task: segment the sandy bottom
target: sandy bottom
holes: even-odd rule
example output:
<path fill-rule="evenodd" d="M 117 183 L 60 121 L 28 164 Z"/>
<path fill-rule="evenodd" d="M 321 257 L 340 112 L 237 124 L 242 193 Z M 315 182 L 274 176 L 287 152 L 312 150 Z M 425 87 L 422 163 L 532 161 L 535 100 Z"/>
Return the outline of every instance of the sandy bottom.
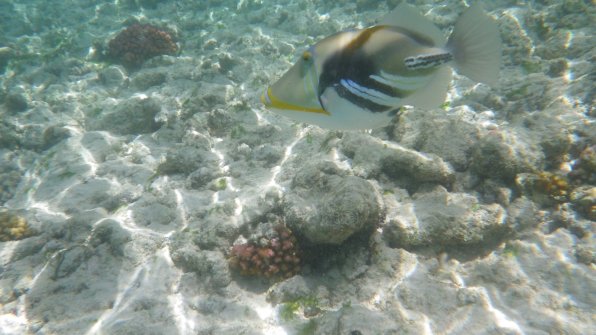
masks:
<path fill-rule="evenodd" d="M 497 19 L 503 40 L 503 67 L 498 89 L 491 89 L 456 74 L 445 106 L 431 111 L 407 108 L 388 127 L 369 131 L 329 131 L 313 125 L 299 124 L 265 110 L 258 101 L 261 92 L 287 69 L 304 48 L 323 37 L 349 27 L 371 25 L 398 2 L 378 5 L 375 1 L 317 7 L 309 1 L 238 1 L 130 1 L 45 4 L 13 1 L 0 6 L 0 141 L 0 334 L 578 334 L 594 334 L 596 294 L 594 224 L 596 217 L 595 66 L 594 7 L 578 0 L 512 7 L 509 1 L 492 1 L 485 9 Z M 248 241 L 270 241 L 271 226 L 286 224 L 299 237 L 302 261 L 300 274 L 285 280 L 243 276 L 229 265 L 231 246 Z M 181 47 L 180 54 L 155 57 L 134 70 L 96 58 L 99 48 L 133 20 L 169 28 Z M 458 0 L 441 6 L 431 1 L 417 1 L 419 9 L 447 33 L 465 6 Z"/>

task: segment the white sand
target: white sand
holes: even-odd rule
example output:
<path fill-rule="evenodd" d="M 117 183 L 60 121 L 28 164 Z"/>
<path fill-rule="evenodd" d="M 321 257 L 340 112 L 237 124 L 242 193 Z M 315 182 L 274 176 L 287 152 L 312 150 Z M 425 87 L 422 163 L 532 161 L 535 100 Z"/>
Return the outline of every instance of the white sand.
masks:
<path fill-rule="evenodd" d="M 596 296 L 593 224 L 570 204 L 545 204 L 515 188 L 515 174 L 541 170 L 559 156 L 563 167 L 572 165 L 573 149 L 594 141 L 594 83 L 595 27 L 570 0 L 565 5 L 505 7 L 511 2 L 497 1 L 485 6 L 498 20 L 504 43 L 504 65 L 499 89 L 492 90 L 457 75 L 450 93 L 450 109 L 430 111 L 408 110 L 393 128 L 349 133 L 328 132 L 315 126 L 299 125 L 264 110 L 257 99 L 262 90 L 286 70 L 302 48 L 324 36 L 347 27 L 370 25 L 387 10 L 383 5 L 322 7 L 283 0 L 278 7 L 257 1 L 212 1 L 212 7 L 192 1 L 165 2 L 154 9 L 87 1 L 75 10 L 65 3 L 37 7 L 14 5 L 10 23 L 0 24 L 13 48 L 31 56 L 58 47 L 42 66 L 39 58 L 14 60 L 0 79 L 3 94 L 24 97 L 29 106 L 18 113 L 0 104 L 0 170 L 6 195 L 4 207 L 26 218 L 36 235 L 19 241 L 0 242 L 0 334 L 577 334 L 593 333 Z M 278 213 L 285 194 L 296 194 L 291 180 L 312 162 L 330 161 L 347 176 L 355 176 L 371 182 L 385 218 L 368 242 L 345 246 L 336 254 L 321 254 L 316 264 L 306 265 L 303 275 L 275 284 L 234 275 L 225 260 L 231 243 L 258 230 L 254 225 L 268 220 L 266 214 Z M 180 31 L 182 54 L 153 59 L 137 72 L 129 73 L 118 66 L 94 62 L 85 56 L 94 39 L 107 40 L 130 16 L 171 25 Z M 462 7 L 459 1 L 442 7 L 431 1 L 420 1 L 420 8 L 444 29 L 450 28 Z M 298 310 L 292 320 L 278 317 L 284 301 L 303 307 L 307 297 L 317 306 L 309 311 Z M 566 62 L 567 68 L 557 75 L 557 62 Z M 19 145 L 6 142 L 13 134 Z"/>

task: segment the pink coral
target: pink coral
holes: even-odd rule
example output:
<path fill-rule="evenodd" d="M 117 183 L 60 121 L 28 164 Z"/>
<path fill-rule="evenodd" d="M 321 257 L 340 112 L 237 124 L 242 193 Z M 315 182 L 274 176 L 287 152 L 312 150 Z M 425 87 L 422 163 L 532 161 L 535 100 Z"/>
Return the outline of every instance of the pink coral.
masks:
<path fill-rule="evenodd" d="M 231 267 L 239 271 L 241 275 L 260 276 L 274 279 L 291 277 L 297 274 L 300 270 L 300 251 L 297 246 L 297 241 L 291 232 L 284 226 L 281 225 L 274 228 L 272 237 L 264 238 L 265 242 L 258 244 L 254 242 L 249 242 L 235 245 L 231 248 L 229 260 Z"/>

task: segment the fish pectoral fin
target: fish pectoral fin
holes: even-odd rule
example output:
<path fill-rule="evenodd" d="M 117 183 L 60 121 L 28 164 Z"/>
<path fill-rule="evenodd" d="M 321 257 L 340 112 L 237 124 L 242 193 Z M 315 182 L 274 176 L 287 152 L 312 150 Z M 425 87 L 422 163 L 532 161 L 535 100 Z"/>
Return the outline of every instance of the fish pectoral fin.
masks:
<path fill-rule="evenodd" d="M 452 71 L 450 67 L 442 67 L 437 70 L 434 76 L 431 77 L 428 85 L 417 90 L 413 93 L 403 99 L 403 105 L 409 105 L 424 109 L 433 109 L 438 107 L 444 103 L 452 78 Z"/>
<path fill-rule="evenodd" d="M 386 15 L 380 22 L 379 25 L 386 25 L 400 27 L 423 35 L 429 38 L 433 41 L 435 46 L 441 47 L 446 44 L 446 40 L 443 34 L 435 25 L 412 6 L 408 4 L 404 1 L 392 11 Z"/>

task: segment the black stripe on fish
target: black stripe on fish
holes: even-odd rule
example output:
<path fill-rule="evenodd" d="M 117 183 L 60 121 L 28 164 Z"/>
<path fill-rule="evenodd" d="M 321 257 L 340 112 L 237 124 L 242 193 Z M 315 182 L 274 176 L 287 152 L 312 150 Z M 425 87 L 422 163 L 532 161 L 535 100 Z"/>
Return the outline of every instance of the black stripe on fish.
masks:
<path fill-rule="evenodd" d="M 358 86 L 378 92 L 392 98 L 403 98 L 402 94 L 393 87 L 387 85 L 370 78 L 371 74 L 379 73 L 380 69 L 376 68 L 374 64 L 370 59 L 368 55 L 363 52 L 363 46 L 375 33 L 385 27 L 381 26 L 367 28 L 359 34 L 344 48 L 334 53 L 324 62 L 319 79 L 318 93 L 320 97 L 327 88 L 331 87 L 336 90 L 339 96 L 362 108 L 367 109 L 372 112 L 383 112 L 394 109 L 396 105 L 385 105 L 372 101 L 361 94 L 355 94 L 342 84 L 342 80 L 354 83 Z"/>
<path fill-rule="evenodd" d="M 444 52 L 446 53 L 419 55 L 405 58 L 404 61 L 405 66 L 410 70 L 414 70 L 430 68 L 439 66 L 453 60 L 453 55 L 448 52 Z"/>

